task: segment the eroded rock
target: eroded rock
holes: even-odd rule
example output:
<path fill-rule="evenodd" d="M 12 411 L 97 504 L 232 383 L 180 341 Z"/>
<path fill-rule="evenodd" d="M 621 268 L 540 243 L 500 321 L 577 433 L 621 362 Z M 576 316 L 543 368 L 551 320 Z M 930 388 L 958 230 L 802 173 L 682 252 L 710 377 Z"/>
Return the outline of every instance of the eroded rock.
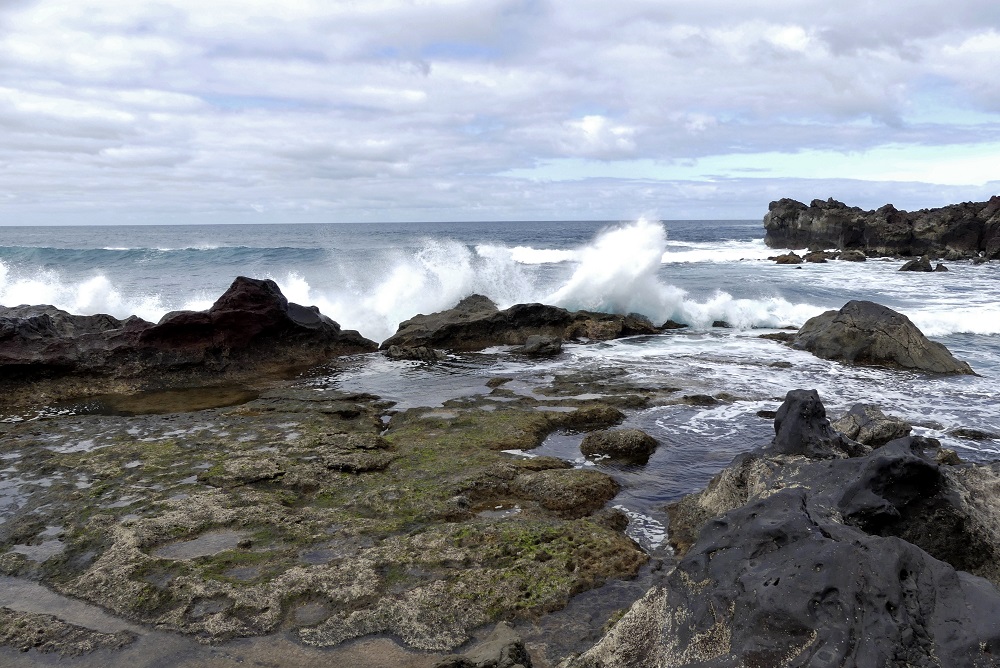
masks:
<path fill-rule="evenodd" d="M 877 447 L 896 439 L 908 436 L 912 429 L 911 425 L 897 417 L 885 415 L 878 406 L 867 404 L 856 404 L 843 416 L 832 424 L 832 428 L 850 439 L 872 447 Z"/>

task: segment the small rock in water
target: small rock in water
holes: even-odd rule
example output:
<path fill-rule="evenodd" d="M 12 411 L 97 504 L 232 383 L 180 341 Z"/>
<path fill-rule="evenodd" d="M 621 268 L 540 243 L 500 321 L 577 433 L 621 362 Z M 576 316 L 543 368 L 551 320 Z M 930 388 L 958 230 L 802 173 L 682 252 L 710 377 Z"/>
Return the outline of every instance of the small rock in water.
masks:
<path fill-rule="evenodd" d="M 585 456 L 598 455 L 607 455 L 611 457 L 629 460 L 645 464 L 657 446 L 657 441 L 653 437 L 638 429 L 627 429 L 625 430 L 611 430 L 592 432 L 585 435 L 580 447 L 581 451 Z"/>
<path fill-rule="evenodd" d="M 908 261 L 898 270 L 900 271 L 915 272 L 930 272 L 934 271 L 928 256 L 924 254 L 921 258 Z"/>
<path fill-rule="evenodd" d="M 661 325 L 660 330 L 671 330 L 687 328 L 690 327 L 686 324 L 679 323 L 671 319 L 669 319 Z"/>

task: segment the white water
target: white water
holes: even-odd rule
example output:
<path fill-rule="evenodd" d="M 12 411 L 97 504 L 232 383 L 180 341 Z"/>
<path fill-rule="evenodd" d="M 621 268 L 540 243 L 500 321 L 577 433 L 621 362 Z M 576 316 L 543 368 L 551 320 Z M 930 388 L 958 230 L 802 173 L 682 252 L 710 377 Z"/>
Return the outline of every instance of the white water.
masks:
<path fill-rule="evenodd" d="M 811 265 L 799 274 L 760 260 L 778 251 L 766 248 L 761 240 L 690 242 L 670 240 L 663 222 L 640 220 L 606 229 L 576 248 L 537 248 L 529 245 L 465 244 L 446 238 L 428 238 L 412 249 L 381 249 L 377 258 L 361 261 L 331 252 L 325 266 L 292 266 L 260 272 L 254 265 L 213 267 L 211 254 L 218 244 L 195 245 L 207 255 L 200 270 L 216 286 L 184 283 L 167 291 L 129 275 L 114 275 L 103 267 L 91 267 L 88 275 L 68 279 L 62 273 L 0 263 L 0 305 L 48 303 L 77 314 L 108 313 L 123 318 L 134 314 L 153 322 L 172 309 L 207 309 L 234 276 L 233 271 L 274 279 L 292 302 L 314 305 L 347 328 L 380 342 L 393 333 L 401 322 L 417 314 L 446 310 L 471 293 L 485 294 L 503 308 L 516 303 L 545 302 L 573 309 L 642 313 L 658 324 L 670 318 L 702 329 L 721 319 L 738 328 L 799 326 L 810 317 L 846 301 L 841 293 L 871 290 L 890 299 L 889 305 L 903 311 L 929 336 L 943 336 L 960 332 L 987 335 L 1000 334 L 1000 307 L 996 268 L 959 266 L 947 275 L 898 274 L 893 263 Z M 729 290 L 704 291 L 728 270 Z M 677 284 L 684 275 L 691 289 L 701 288 L 697 298 Z M 832 296 L 817 300 L 813 287 Z M 701 271 L 696 280 L 683 272 Z M 938 289 L 950 285 L 958 291 Z"/>

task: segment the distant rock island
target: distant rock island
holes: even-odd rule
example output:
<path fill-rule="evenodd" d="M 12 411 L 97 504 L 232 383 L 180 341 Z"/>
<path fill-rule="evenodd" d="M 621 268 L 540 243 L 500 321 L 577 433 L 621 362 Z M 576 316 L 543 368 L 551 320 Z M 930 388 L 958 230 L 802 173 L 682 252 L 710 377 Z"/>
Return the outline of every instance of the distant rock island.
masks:
<path fill-rule="evenodd" d="M 770 203 L 768 212 L 764 218 L 765 242 L 769 247 L 819 250 L 832 248 L 860 250 L 871 256 L 929 256 L 933 258 L 953 260 L 977 258 L 993 259 L 1000 258 L 1000 196 L 993 196 L 988 202 L 969 202 L 910 212 L 899 210 L 889 203 L 876 210 L 865 211 L 858 207 L 852 207 L 833 199 L 812 201 L 809 205 L 787 198 Z"/>

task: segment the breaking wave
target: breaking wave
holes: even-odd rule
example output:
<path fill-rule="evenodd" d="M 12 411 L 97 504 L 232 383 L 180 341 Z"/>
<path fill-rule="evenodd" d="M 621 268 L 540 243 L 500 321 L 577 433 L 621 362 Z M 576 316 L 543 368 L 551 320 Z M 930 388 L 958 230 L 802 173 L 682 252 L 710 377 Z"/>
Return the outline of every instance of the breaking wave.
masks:
<path fill-rule="evenodd" d="M 0 305 L 48 303 L 77 314 L 108 313 L 120 318 L 135 314 L 153 322 L 172 309 L 206 309 L 237 274 L 274 278 L 290 301 L 315 305 L 346 328 L 357 329 L 370 338 L 382 341 L 395 331 L 399 323 L 415 315 L 448 309 L 470 293 L 486 294 L 502 308 L 518 303 L 543 302 L 570 308 L 646 315 L 657 324 L 669 319 L 704 328 L 721 319 L 738 328 L 797 326 L 831 306 L 815 302 L 806 290 L 789 290 L 784 294 L 758 275 L 761 264 L 748 265 L 732 291 L 701 292 L 698 298 L 676 285 L 675 272 L 697 265 L 716 266 L 763 259 L 772 252 L 759 240 L 669 241 L 663 223 L 642 219 L 604 229 L 588 242 L 571 248 L 537 248 L 529 245 L 471 244 L 440 237 L 420 239 L 411 247 L 360 247 L 348 254 L 331 247 L 290 247 L 204 246 L 164 250 L 145 248 L 59 249 L 10 246 L 0 248 Z M 986 303 L 965 308 L 946 302 L 918 305 L 907 315 L 931 337 L 961 332 L 990 335 L 1000 333 L 1000 307 Z M 740 291 L 742 285 L 757 279 L 757 289 Z M 853 280 L 832 273 L 822 280 Z M 712 283 L 714 274 L 706 271 L 704 283 Z M 892 288 L 903 295 L 905 284 Z"/>

